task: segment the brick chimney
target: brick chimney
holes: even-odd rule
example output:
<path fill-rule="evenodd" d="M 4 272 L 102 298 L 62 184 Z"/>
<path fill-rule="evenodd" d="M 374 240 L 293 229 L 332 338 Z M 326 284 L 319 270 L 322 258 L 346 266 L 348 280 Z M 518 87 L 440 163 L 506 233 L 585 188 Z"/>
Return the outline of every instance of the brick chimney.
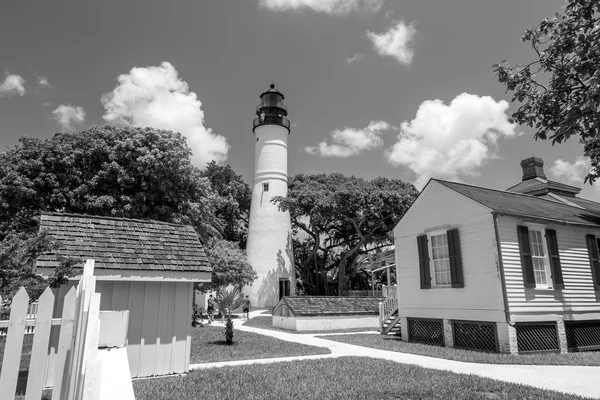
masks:
<path fill-rule="evenodd" d="M 545 180 L 547 179 L 544 173 L 543 168 L 543 164 L 544 164 L 542 159 L 537 157 L 531 157 L 521 161 L 521 166 L 523 170 L 523 174 L 522 181 L 524 181 L 536 178 L 541 178 Z"/>

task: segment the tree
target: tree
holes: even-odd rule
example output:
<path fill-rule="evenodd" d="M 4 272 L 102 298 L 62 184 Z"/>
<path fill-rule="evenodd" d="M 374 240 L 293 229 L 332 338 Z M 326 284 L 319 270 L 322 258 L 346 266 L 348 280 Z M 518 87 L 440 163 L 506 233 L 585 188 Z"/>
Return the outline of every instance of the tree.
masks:
<path fill-rule="evenodd" d="M 56 211 L 131 218 L 150 219 L 170 222 L 191 223 L 204 240 L 219 235 L 220 225 L 214 217 L 215 196 L 207 180 L 190 162 L 190 150 L 181 134 L 163 130 L 130 127 L 122 128 L 106 125 L 93 127 L 81 132 L 63 132 L 46 139 L 22 138 L 17 146 L 0 155 L 0 231 L 5 233 L 15 229 L 20 230 L 35 226 L 35 216 L 43 211 Z"/>
<path fill-rule="evenodd" d="M 190 150 L 181 134 L 152 128 L 116 127 L 106 125 L 92 127 L 81 132 L 63 132 L 44 139 L 22 137 L 18 145 L 0 154 L 0 286 L 0 292 L 4 297 L 22 285 L 26 286 L 32 299 L 47 285 L 58 285 L 73 273 L 74 260 L 64 260 L 63 267 L 57 268 L 55 277 L 47 281 L 33 273 L 35 258 L 46 251 L 50 251 L 58 244 L 39 232 L 39 213 L 44 212 L 63 212 L 143 219 L 152 219 L 169 222 L 191 224 L 205 244 L 212 238 L 220 238 L 224 231 L 223 224 L 216 214 L 217 208 L 229 201 L 229 197 L 223 199 L 212 190 L 210 179 L 190 163 Z M 212 169 L 220 169 L 214 165 L 208 165 Z"/>
<path fill-rule="evenodd" d="M 1 318 L 6 317 L 13 297 L 21 286 L 26 288 L 31 302 L 36 301 L 42 293 L 46 287 L 56 288 L 67 282 L 69 276 L 75 276 L 74 266 L 83 261 L 77 258 L 67 257 L 59 257 L 59 265 L 54 271 L 53 275 L 47 278 L 35 273 L 35 265 L 37 257 L 44 253 L 56 250 L 60 244 L 44 231 L 32 233 L 25 232 L 13 232 L 7 235 L 0 244 L 0 295 L 3 301 L 0 313 Z"/>
<path fill-rule="evenodd" d="M 196 289 L 205 292 L 212 290 L 216 291 L 229 285 L 233 286 L 240 289 L 244 286 L 252 284 L 257 277 L 257 274 L 247 260 L 247 256 L 244 250 L 240 249 L 237 243 L 224 240 L 215 240 L 211 244 L 205 248 L 208 258 L 209 264 L 213 270 L 212 275 L 211 283 L 200 283 L 196 285 Z"/>
<path fill-rule="evenodd" d="M 312 248 L 309 252 L 305 246 L 301 248 L 302 252 L 294 255 L 301 260 L 301 272 L 306 283 L 320 289 L 316 290 L 321 294 L 323 287 L 327 285 L 326 271 L 337 268 L 338 294 L 343 295 L 347 293 L 348 287 L 347 271 L 353 268 L 358 256 L 391 246 L 393 242 L 389 234 L 412 203 L 418 194 L 413 185 L 399 180 L 379 177 L 369 181 L 352 176 L 348 177 L 338 173 L 327 175 L 297 175 L 290 180 L 287 197 L 275 197 L 272 201 L 278 205 L 280 209 L 289 211 L 294 228 L 301 232 L 309 238 Z"/>
<path fill-rule="evenodd" d="M 535 139 L 551 139 L 553 144 L 563 142 L 572 136 L 578 136 L 584 147 L 584 154 L 591 159 L 592 169 L 586 178 L 591 184 L 600 177 L 600 2 L 596 0 L 568 0 L 563 9 L 551 18 L 546 18 L 535 27 L 526 30 L 521 37 L 524 42 L 529 42 L 535 53 L 535 60 L 527 64 L 510 66 L 505 60 L 492 66 L 498 80 L 506 86 L 507 92 L 513 92 L 512 102 L 518 101 L 522 104 L 512 115 L 512 121 L 535 128 Z"/>
<path fill-rule="evenodd" d="M 200 175 L 209 180 L 211 190 L 217 195 L 217 200 L 215 214 L 220 221 L 223 227 L 222 239 L 238 243 L 243 250 L 246 244 L 248 227 L 248 221 L 251 199 L 251 191 L 249 186 L 244 182 L 242 177 L 234 172 L 230 165 L 223 166 L 219 165 L 214 161 L 210 161 Z"/>

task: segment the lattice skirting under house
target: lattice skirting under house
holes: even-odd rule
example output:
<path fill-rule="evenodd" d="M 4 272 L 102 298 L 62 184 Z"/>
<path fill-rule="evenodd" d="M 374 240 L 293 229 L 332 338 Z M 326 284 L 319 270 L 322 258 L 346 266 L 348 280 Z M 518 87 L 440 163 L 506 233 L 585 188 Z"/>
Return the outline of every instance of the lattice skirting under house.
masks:
<path fill-rule="evenodd" d="M 555 321 L 551 322 L 527 322 L 515 324 L 518 348 L 519 353 L 560 352 L 557 325 Z"/>
<path fill-rule="evenodd" d="M 454 343 L 454 348 L 492 352 L 498 352 L 498 342 L 497 327 L 496 323 L 492 322 L 464 321 L 458 321 L 454 320 L 452 323 Z"/>
<path fill-rule="evenodd" d="M 568 347 L 569 351 L 596 350 L 600 349 L 600 320 L 594 320 L 590 321 L 565 321 L 565 327 Z"/>
<path fill-rule="evenodd" d="M 410 341 L 413 342 L 444 346 L 443 323 L 443 319 L 432 319 L 408 318 L 408 330 Z"/>

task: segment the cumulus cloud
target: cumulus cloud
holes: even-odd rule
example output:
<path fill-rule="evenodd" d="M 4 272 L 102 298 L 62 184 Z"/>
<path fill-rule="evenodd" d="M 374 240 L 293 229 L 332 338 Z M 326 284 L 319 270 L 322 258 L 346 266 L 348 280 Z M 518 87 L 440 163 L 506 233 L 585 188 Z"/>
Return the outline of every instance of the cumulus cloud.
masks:
<path fill-rule="evenodd" d="M 556 160 L 552 167 L 550 169 L 550 173 L 559 179 L 572 183 L 583 183 L 585 178 L 591 169 L 591 164 L 588 158 L 581 156 L 576 159 L 574 163 L 570 163 L 561 159 Z"/>
<path fill-rule="evenodd" d="M 516 125 L 509 123 L 506 112 L 510 104 L 503 100 L 498 102 L 488 96 L 481 97 L 473 94 L 463 93 L 454 98 L 448 106 L 440 99 L 425 101 L 420 105 L 415 118 L 411 122 L 405 121 L 401 125 L 398 141 L 386 153 L 387 160 L 394 166 L 402 165 L 408 167 L 418 176 L 414 184 L 421 189 L 431 177 L 460 181 L 461 176 L 478 176 L 477 169 L 489 159 L 495 157 L 496 143 L 500 137 L 513 137 L 517 135 Z"/>
<path fill-rule="evenodd" d="M 48 78 L 45 76 L 43 76 L 39 75 L 41 76 L 36 76 L 38 87 L 43 88 L 53 88 L 53 87 L 49 82 Z"/>
<path fill-rule="evenodd" d="M 416 30 L 413 23 L 406 25 L 403 21 L 399 21 L 386 32 L 379 34 L 369 31 L 367 31 L 367 37 L 371 40 L 376 51 L 382 56 L 390 56 L 394 58 L 400 63 L 406 65 L 410 64 L 413 58 L 414 52 L 410 45 L 416 33 Z"/>
<path fill-rule="evenodd" d="M 79 106 L 61 105 L 52 112 L 53 117 L 57 122 L 60 127 L 65 130 L 71 131 L 84 122 L 86 114 L 84 109 Z"/>
<path fill-rule="evenodd" d="M 363 55 L 359 53 L 357 53 L 352 56 L 352 57 L 347 58 L 346 61 L 349 64 L 351 64 L 355 62 L 360 61 L 363 57 Z"/>
<path fill-rule="evenodd" d="M 5 78 L 4 82 L 0 83 L 0 97 L 3 97 L 17 94 L 23 96 L 26 92 L 24 84 L 25 84 L 25 80 L 19 75 L 13 74 L 7 74 Z"/>
<path fill-rule="evenodd" d="M 195 93 L 189 90 L 188 84 L 178 77 L 178 73 L 170 62 L 164 62 L 159 66 L 135 67 L 128 73 L 120 75 L 117 79 L 119 83 L 113 91 L 102 96 L 101 101 L 105 108 L 104 118 L 107 122 L 122 125 L 147 126 L 179 132 L 185 136 L 192 151 L 192 160 L 198 167 L 204 167 L 206 163 L 212 160 L 219 162 L 226 160 L 229 147 L 226 140 L 223 136 L 214 133 L 211 128 L 204 127 L 204 112 L 201 108 L 202 104 Z"/>
<path fill-rule="evenodd" d="M 331 14 L 344 15 L 353 11 L 362 12 L 376 12 L 380 10 L 385 0 L 260 0 L 258 4 L 262 7 L 277 11 L 294 11 L 306 8 L 312 9 L 313 11 Z"/>
<path fill-rule="evenodd" d="M 383 147 L 383 140 L 381 136 L 382 133 L 392 128 L 386 121 L 372 121 L 369 125 L 362 129 L 354 129 L 346 127 L 341 130 L 336 130 L 331 133 L 331 138 L 332 144 L 328 144 L 326 140 L 321 142 L 317 146 L 304 148 L 306 152 L 313 155 L 319 155 L 323 157 L 332 157 L 347 158 L 351 156 L 357 155 L 365 151 Z"/>

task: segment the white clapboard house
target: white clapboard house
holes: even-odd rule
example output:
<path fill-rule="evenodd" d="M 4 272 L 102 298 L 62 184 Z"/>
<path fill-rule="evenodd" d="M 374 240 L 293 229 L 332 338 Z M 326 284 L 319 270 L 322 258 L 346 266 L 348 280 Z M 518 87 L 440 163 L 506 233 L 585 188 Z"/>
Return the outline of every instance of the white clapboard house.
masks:
<path fill-rule="evenodd" d="M 521 162 L 523 173 L 522 182 L 504 191 L 435 179 L 431 179 L 394 230 L 398 289 L 398 313 L 389 320 L 401 325 L 402 340 L 472 349 L 515 353 L 550 351 L 561 352 L 600 348 L 600 204 L 577 197 L 579 188 L 548 180 L 543 173 L 543 160 L 533 157 Z"/>

